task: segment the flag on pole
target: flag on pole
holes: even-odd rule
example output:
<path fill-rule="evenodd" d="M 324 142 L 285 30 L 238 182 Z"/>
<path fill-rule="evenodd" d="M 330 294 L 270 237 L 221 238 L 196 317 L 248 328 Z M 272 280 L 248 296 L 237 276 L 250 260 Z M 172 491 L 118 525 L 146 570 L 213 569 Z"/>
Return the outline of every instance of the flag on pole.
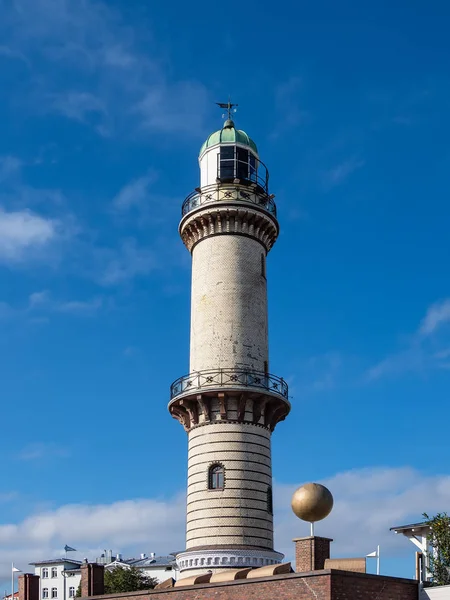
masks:
<path fill-rule="evenodd" d="M 13 572 L 21 572 L 21 570 L 13 566 L 12 569 Z"/>
<path fill-rule="evenodd" d="M 67 545 L 66 544 L 64 548 L 65 552 L 74 552 L 77 550 Z"/>
<path fill-rule="evenodd" d="M 366 557 L 372 557 L 377 559 L 377 575 L 381 574 L 380 573 L 380 547 L 378 544 L 377 549 L 377 550 L 371 553 L 366 555 Z"/>

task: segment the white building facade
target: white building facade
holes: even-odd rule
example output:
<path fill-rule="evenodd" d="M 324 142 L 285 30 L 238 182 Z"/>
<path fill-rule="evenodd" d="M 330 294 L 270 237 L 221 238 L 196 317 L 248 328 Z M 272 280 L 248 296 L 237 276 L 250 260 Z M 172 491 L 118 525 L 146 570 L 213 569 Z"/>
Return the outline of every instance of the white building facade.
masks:
<path fill-rule="evenodd" d="M 35 574 L 40 577 L 40 598 L 43 600 L 68 600 L 76 596 L 76 592 L 81 580 L 81 561 L 64 558 L 53 559 L 30 563 L 35 569 Z"/>
<path fill-rule="evenodd" d="M 186 551 L 176 555 L 181 577 L 233 567 L 258 567 L 281 562 L 283 556 L 274 550 L 271 453 L 271 435 L 277 423 L 286 417 L 290 410 L 287 383 L 269 371 L 266 257 L 278 237 L 279 228 L 273 196 L 269 194 L 267 169 L 260 160 L 256 145 L 245 132 L 237 129 L 229 118 L 222 129 L 210 135 L 202 147 L 199 155 L 200 186 L 184 201 L 179 229 L 182 240 L 192 256 L 190 372 L 172 384 L 169 412 L 182 424 L 188 435 L 188 474 Z"/>
<path fill-rule="evenodd" d="M 76 593 L 81 581 L 81 568 L 82 561 L 65 558 L 52 559 L 29 563 L 34 566 L 35 574 L 40 577 L 40 599 L 45 600 L 69 600 L 76 597 Z M 99 564 L 103 564 L 106 569 L 111 570 L 116 567 L 125 568 L 135 567 L 148 576 L 156 579 L 161 582 L 171 577 L 176 580 L 178 573 L 174 556 L 157 556 L 153 553 L 148 554 L 142 553 L 139 558 L 131 558 L 123 559 L 121 554 L 117 554 L 113 559 L 113 551 L 107 551 L 95 560 Z"/>

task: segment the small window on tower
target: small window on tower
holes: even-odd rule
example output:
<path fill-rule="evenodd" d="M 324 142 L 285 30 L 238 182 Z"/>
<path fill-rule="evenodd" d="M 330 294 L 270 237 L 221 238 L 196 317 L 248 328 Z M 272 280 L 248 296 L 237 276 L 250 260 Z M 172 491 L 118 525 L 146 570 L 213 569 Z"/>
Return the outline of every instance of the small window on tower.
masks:
<path fill-rule="evenodd" d="M 264 254 L 261 254 L 261 274 L 265 279 L 266 277 L 266 258 Z"/>
<path fill-rule="evenodd" d="M 222 179 L 233 179 L 235 175 L 235 146 L 222 146 L 220 149 L 220 160 L 219 177 Z"/>
<path fill-rule="evenodd" d="M 268 486 L 267 493 L 267 512 L 272 515 L 273 515 L 273 502 L 272 487 L 270 486 Z"/>
<path fill-rule="evenodd" d="M 249 154 L 248 150 L 238 147 L 237 148 L 237 179 L 248 180 L 249 178 Z"/>
<path fill-rule="evenodd" d="M 208 477 L 208 488 L 215 490 L 220 490 L 224 489 L 224 469 L 223 465 L 219 464 L 214 464 L 209 468 Z"/>

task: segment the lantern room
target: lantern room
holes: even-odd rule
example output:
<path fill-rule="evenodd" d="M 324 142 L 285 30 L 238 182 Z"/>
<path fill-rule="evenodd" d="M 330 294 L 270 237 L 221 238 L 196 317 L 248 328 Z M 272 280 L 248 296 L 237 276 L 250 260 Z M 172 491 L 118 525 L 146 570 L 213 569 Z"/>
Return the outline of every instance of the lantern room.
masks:
<path fill-rule="evenodd" d="M 222 129 L 211 134 L 201 147 L 199 158 L 201 177 L 200 187 L 223 183 L 233 183 L 255 187 L 268 194 L 268 182 L 269 176 L 267 168 L 259 159 L 256 144 L 244 131 L 236 129 L 234 123 L 231 119 L 226 119 Z"/>

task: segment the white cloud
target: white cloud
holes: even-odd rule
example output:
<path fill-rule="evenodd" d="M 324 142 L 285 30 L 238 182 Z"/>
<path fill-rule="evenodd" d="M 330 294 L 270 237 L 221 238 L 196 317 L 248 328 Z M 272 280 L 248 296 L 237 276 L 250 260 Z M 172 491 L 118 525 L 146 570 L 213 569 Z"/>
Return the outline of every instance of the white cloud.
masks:
<path fill-rule="evenodd" d="M 384 468 L 380 467 L 343 472 L 321 482 L 329 488 L 333 494 L 335 502 L 333 510 L 329 517 L 316 525 L 316 534 L 333 538 L 332 551 L 334 557 L 363 556 L 380 544 L 386 557 L 393 556 L 409 551 L 413 554 L 413 545 L 403 538 L 388 530 L 392 527 L 422 520 L 423 511 L 432 514 L 446 510 L 450 502 L 450 475 L 426 475 L 412 468 Z M 275 485 L 275 498 L 278 511 L 276 521 L 276 547 L 292 558 L 293 550 L 291 540 L 293 536 L 309 535 L 309 525 L 298 520 L 290 511 L 290 497 L 297 486 Z M 413 569 L 413 555 L 410 562 Z"/>
<path fill-rule="evenodd" d="M 42 217 L 28 210 L 14 211 L 8 212 L 0 208 L 0 262 L 7 263 L 32 259 L 36 250 L 40 250 L 44 248 L 54 241 L 58 234 L 58 221 L 51 219 Z"/>
<path fill-rule="evenodd" d="M 94 558 L 99 549 L 108 548 L 132 555 L 152 551 L 162 554 L 184 549 L 185 494 L 180 494 L 168 500 L 154 499 L 133 499 L 105 504 L 68 504 L 55 509 L 33 513 L 19 522 L 0 525 L 0 579 L 8 576 L 8 565 L 12 559 L 21 568 L 25 568 L 28 562 L 59 555 L 66 542 L 78 549 L 80 557 Z M 447 508 L 450 502 L 450 475 L 426 475 L 411 468 L 384 468 L 380 467 L 343 472 L 322 481 L 333 492 L 335 503 L 331 516 L 316 525 L 316 534 L 333 538 L 332 551 L 334 557 L 363 556 L 380 543 L 386 558 L 410 551 L 413 566 L 413 547 L 407 540 L 389 531 L 390 527 L 420 520 L 423 512 L 434 514 Z M 290 499 L 295 488 L 304 483 L 300 481 L 295 484 L 274 484 L 276 549 L 286 554 L 287 559 L 293 559 L 292 537 L 308 535 L 309 525 L 298 520 L 290 510 Z"/>

